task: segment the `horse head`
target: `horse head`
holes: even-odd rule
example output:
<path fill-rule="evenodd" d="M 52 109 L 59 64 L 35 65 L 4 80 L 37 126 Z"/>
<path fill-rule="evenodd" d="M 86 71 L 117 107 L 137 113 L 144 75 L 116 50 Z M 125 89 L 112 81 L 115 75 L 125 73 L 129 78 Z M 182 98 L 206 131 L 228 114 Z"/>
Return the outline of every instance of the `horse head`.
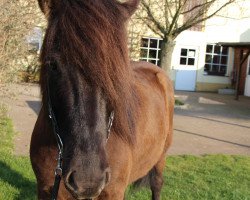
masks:
<path fill-rule="evenodd" d="M 54 116 L 56 120 L 55 123 L 58 128 L 58 132 L 63 144 L 63 162 L 62 169 L 66 187 L 75 197 L 84 198 L 92 198 L 100 194 L 104 187 L 110 181 L 110 169 L 107 160 L 105 148 L 108 136 L 108 124 L 110 111 L 107 108 L 107 103 L 102 91 L 91 83 L 81 78 L 81 73 L 76 70 L 69 70 L 65 69 L 64 65 L 55 60 L 53 63 L 47 64 L 48 75 L 47 96 Z"/>
<path fill-rule="evenodd" d="M 138 0 L 131 0 L 123 3 L 113 0 L 38 0 L 41 9 L 47 17 L 48 23 L 40 59 L 42 66 L 40 79 L 44 106 L 51 106 L 58 128 L 58 132 L 63 144 L 63 155 L 62 174 L 66 187 L 76 199 L 89 199 L 98 196 L 110 180 L 111 172 L 108 162 L 106 148 L 108 133 L 110 116 L 113 111 L 118 114 L 114 122 L 114 129 L 119 129 L 119 134 L 124 140 L 131 141 L 129 134 L 122 133 L 131 131 L 133 124 L 131 120 L 133 117 L 129 112 L 130 106 L 124 98 L 130 89 L 129 82 L 129 70 L 127 69 L 128 61 L 126 49 L 126 45 L 123 27 L 127 19 L 135 10 L 138 4 Z"/>

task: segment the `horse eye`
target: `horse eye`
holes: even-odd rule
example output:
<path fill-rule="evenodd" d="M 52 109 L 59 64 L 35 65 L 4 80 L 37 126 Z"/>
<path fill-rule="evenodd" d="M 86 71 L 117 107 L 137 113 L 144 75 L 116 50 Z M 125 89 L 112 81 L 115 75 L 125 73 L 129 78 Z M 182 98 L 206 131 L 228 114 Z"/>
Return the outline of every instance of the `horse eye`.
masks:
<path fill-rule="evenodd" d="M 46 68 L 50 71 L 54 72 L 58 70 L 58 67 L 56 62 L 52 60 L 53 61 L 47 61 L 46 64 Z"/>
<path fill-rule="evenodd" d="M 57 71 L 57 67 L 58 68 L 56 63 L 52 63 L 51 65 L 50 63 L 50 67 L 52 71 Z"/>

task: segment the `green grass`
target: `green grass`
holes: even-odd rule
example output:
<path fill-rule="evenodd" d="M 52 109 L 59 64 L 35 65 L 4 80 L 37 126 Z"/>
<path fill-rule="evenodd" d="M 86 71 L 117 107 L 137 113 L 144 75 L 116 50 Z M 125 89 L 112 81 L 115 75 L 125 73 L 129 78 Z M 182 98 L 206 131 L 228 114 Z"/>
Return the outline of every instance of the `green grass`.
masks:
<path fill-rule="evenodd" d="M 181 100 L 177 99 L 175 99 L 175 105 L 180 106 L 184 105 L 184 104 Z"/>
<path fill-rule="evenodd" d="M 250 157 L 244 156 L 209 155 L 200 157 L 193 156 L 187 155 L 189 156 L 172 156 L 167 159 L 167 166 L 164 175 L 165 183 L 162 192 L 162 200 L 250 200 Z M 30 165 L 29 157 L 13 156 L 13 142 L 14 133 L 11 120 L 6 117 L 6 110 L 0 105 L 0 190 L 0 200 L 36 200 L 35 178 Z M 127 194 L 127 200 L 150 200 L 150 190 L 143 188 L 141 190 L 135 191 L 131 189 L 128 189 Z"/>
<path fill-rule="evenodd" d="M 0 105 L 0 200 L 16 200 L 31 199 L 35 199 L 35 180 L 33 172 L 31 168 L 30 161 L 28 157 L 16 156 L 13 155 L 13 142 L 14 133 L 12 123 L 10 119 L 6 117 L 6 110 L 4 106 Z"/>
<path fill-rule="evenodd" d="M 209 155 L 201 157 L 192 156 L 188 155 L 189 156 L 179 156 L 169 157 L 167 160 L 167 166 L 164 175 L 165 183 L 162 192 L 162 199 L 165 200 L 233 200 L 250 200 L 250 157 L 243 156 Z M 130 200 L 145 200 L 149 199 L 150 193 L 149 189 L 144 189 L 135 193 L 129 193 L 128 198 Z"/>

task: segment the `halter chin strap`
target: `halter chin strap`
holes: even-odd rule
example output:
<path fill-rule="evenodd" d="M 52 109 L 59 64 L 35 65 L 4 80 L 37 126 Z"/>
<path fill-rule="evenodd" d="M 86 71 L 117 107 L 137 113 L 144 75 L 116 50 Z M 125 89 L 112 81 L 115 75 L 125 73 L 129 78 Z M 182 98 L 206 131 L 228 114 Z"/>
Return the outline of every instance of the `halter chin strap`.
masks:
<path fill-rule="evenodd" d="M 54 184 L 52 190 L 52 194 L 51 198 L 52 200 L 56 200 L 57 199 L 60 183 L 62 176 L 62 164 L 63 156 L 62 158 L 63 152 L 63 143 L 61 138 L 59 134 L 59 130 L 55 115 L 54 114 L 52 107 L 51 101 L 49 93 L 49 87 L 47 87 L 48 97 L 48 107 L 49 117 L 51 120 L 52 124 L 53 132 L 55 136 L 58 148 L 59 152 L 58 150 L 57 166 L 55 170 L 55 175 Z M 114 118 L 114 111 L 112 111 L 109 118 L 107 133 L 107 141 L 108 141 L 110 134 Z"/>

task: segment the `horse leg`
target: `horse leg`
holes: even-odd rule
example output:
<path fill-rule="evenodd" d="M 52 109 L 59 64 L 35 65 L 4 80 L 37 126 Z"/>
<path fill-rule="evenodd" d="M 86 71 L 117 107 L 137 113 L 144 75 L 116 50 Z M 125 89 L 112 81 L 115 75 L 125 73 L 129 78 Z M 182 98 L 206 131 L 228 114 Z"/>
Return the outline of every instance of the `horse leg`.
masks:
<path fill-rule="evenodd" d="M 160 200 L 160 194 L 163 184 L 163 172 L 165 165 L 165 156 L 150 170 L 149 175 L 150 186 L 152 193 L 152 200 Z"/>

